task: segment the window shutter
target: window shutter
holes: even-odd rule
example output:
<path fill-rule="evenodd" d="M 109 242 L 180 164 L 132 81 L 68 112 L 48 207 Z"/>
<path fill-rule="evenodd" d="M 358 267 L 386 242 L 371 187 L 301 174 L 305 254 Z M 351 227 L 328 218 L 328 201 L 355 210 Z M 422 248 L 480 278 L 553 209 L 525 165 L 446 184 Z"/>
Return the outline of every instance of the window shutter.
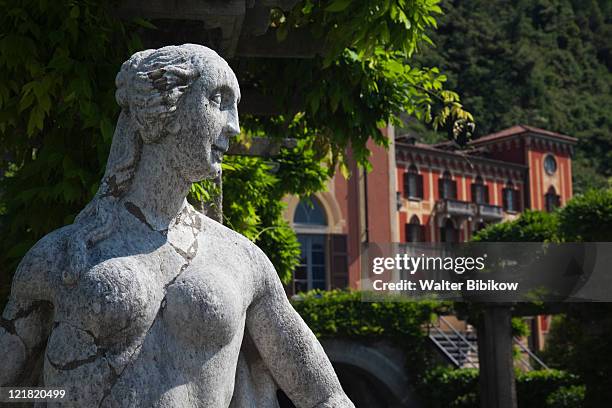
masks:
<path fill-rule="evenodd" d="M 456 181 L 451 181 L 451 197 L 452 199 L 456 199 L 457 197 L 457 185 Z"/>
<path fill-rule="evenodd" d="M 409 196 L 409 172 L 404 172 L 403 175 L 403 196 L 406 198 L 410 197 Z"/>
<path fill-rule="evenodd" d="M 347 234 L 331 234 L 327 237 L 329 238 L 330 270 L 330 283 L 331 289 L 345 289 L 348 285 L 348 257 Z"/>
<path fill-rule="evenodd" d="M 444 196 L 444 192 L 443 185 L 444 181 L 443 178 L 439 178 L 438 181 L 438 193 L 439 199 L 443 199 L 447 197 Z"/>
<path fill-rule="evenodd" d="M 518 190 L 512 190 L 513 200 L 514 207 L 512 210 L 516 211 L 520 211 L 522 207 L 522 206 L 523 205 L 519 204 L 519 194 Z"/>
<path fill-rule="evenodd" d="M 489 196 L 489 186 L 485 185 L 484 187 L 483 185 L 484 195 L 484 203 L 488 204 L 490 203 Z"/>
<path fill-rule="evenodd" d="M 425 226 L 423 225 L 418 225 L 418 236 L 417 241 L 422 242 L 426 241 L 425 240 Z"/>
<path fill-rule="evenodd" d="M 471 186 L 471 202 L 473 202 L 475 203 L 477 198 L 476 191 L 477 187 L 476 184 L 472 183 Z"/>
<path fill-rule="evenodd" d="M 420 198 L 424 198 L 423 189 L 423 175 L 417 175 L 417 196 Z"/>
<path fill-rule="evenodd" d="M 510 210 L 508 207 L 508 188 L 504 188 L 502 191 L 503 207 L 506 211 Z"/>

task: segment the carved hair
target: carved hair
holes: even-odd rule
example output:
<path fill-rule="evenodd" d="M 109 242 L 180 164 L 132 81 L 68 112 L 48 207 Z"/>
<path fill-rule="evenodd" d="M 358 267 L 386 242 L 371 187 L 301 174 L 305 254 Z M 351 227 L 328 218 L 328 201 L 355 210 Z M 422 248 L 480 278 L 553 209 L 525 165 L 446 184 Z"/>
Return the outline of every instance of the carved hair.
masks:
<path fill-rule="evenodd" d="M 116 78 L 116 101 L 122 107 L 114 134 L 105 172 L 98 191 L 90 203 L 79 213 L 74 222 L 77 226 L 76 231 L 68 242 L 69 264 L 63 273 L 63 282 L 68 285 L 75 285 L 82 271 L 88 267 L 88 251 L 112 233 L 117 205 L 120 199 L 128 191 L 139 163 L 143 143 L 154 143 L 169 134 L 176 134 L 180 129 L 180 123 L 175 118 L 179 101 L 195 80 L 199 78 L 207 65 L 220 59 L 216 52 L 203 46 L 191 44 L 185 44 L 181 46 L 169 46 L 154 50 L 146 50 L 134 54 L 123 64 Z"/>

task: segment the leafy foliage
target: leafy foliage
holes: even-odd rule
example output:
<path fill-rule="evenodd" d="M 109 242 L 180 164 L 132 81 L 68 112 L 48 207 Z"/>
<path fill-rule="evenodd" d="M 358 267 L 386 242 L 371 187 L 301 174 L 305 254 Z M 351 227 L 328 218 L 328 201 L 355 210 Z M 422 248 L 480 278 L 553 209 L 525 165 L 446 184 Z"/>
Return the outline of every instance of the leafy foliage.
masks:
<path fill-rule="evenodd" d="M 477 232 L 473 237 L 473 241 L 478 242 L 546 242 L 555 240 L 557 235 L 558 227 L 558 222 L 556 214 L 528 210 L 521 214 L 519 218 L 512 221 L 496 224 L 492 224 Z"/>
<path fill-rule="evenodd" d="M 347 0 L 319 1 L 305 0 L 297 4 L 291 13 L 277 15 L 276 34 L 281 40 L 294 30 L 307 30 L 321 45 L 321 55 L 310 59 L 257 59 L 236 61 L 234 65 L 241 81 L 276 100 L 280 113 L 270 117 L 243 117 L 243 123 L 247 128 L 270 136 L 286 137 L 289 129 L 292 136 L 312 139 L 314 147 L 332 173 L 336 168 L 336 162 L 346 174 L 346 149 L 350 146 L 352 155 L 362 165 L 369 167 L 366 143 L 370 138 L 380 145 L 387 145 L 388 141 L 379 129 L 388 123 L 399 124 L 399 113 L 405 112 L 440 128 L 446 129 L 451 137 L 458 138 L 466 133 L 453 126 L 457 120 L 473 121 L 471 114 L 463 110 L 457 94 L 444 89 L 445 76 L 436 68 L 423 68 L 407 61 L 418 48 L 419 40 L 428 40 L 424 33 L 425 29 L 435 26 L 434 14 L 441 12 L 436 0 L 404 1 L 353 1 Z"/>
<path fill-rule="evenodd" d="M 559 216 L 560 233 L 564 238 L 565 241 L 576 242 L 586 242 L 612 241 L 612 195 L 612 189 L 605 190 L 590 190 L 581 195 L 577 196 L 568 202 L 566 206 L 560 211 Z"/>
<path fill-rule="evenodd" d="M 1 295 L 7 288 L 11 270 L 29 247 L 44 234 L 71 221 L 77 213 L 96 191 L 108 150 L 118 109 L 114 99 L 114 77 L 118 68 L 131 52 L 141 48 L 138 38 L 128 33 L 130 25 L 125 26 L 111 18 L 103 2 L 91 0 L 79 1 L 0 1 L 0 93 L 0 169 L 4 170 L 0 190 L 3 216 L 0 222 L 3 240 L 0 245 Z"/>
<path fill-rule="evenodd" d="M 427 332 L 425 326 L 433 321 L 435 313 L 448 311 L 449 304 L 440 302 L 429 301 L 417 302 L 363 302 L 359 292 L 338 290 L 326 291 L 315 290 L 305 293 L 301 293 L 292 300 L 293 306 L 316 336 L 320 338 L 333 337 L 357 339 L 368 342 L 386 340 L 392 342 L 398 347 L 406 351 L 407 358 L 406 365 L 417 375 L 427 367 L 431 366 L 434 358 L 428 345 Z"/>
<path fill-rule="evenodd" d="M 423 338 L 424 334 L 422 326 L 432 321 L 434 312 L 442 306 L 439 302 L 362 302 L 361 293 L 357 292 L 335 290 L 329 291 L 320 291 L 316 290 L 305 293 L 301 293 L 292 304 L 317 337 L 342 337 L 347 336 L 369 338 L 389 338 L 404 341 Z"/>
<path fill-rule="evenodd" d="M 430 35 L 437 46 L 424 52 L 423 58 L 416 58 L 424 65 L 437 66 L 448 75 L 448 86 L 461 94 L 464 105 L 478 116 L 477 137 L 520 123 L 530 124 L 579 137 L 575 161 L 574 183 L 575 191 L 584 192 L 590 187 L 605 188 L 612 174 L 612 118 L 609 113 L 612 109 L 611 75 L 612 61 L 610 38 L 612 31 L 612 15 L 610 2 L 605 0 L 516 0 L 512 1 L 468 0 L 446 0 L 441 3 L 444 14 L 438 20 L 440 28 Z"/>
<path fill-rule="evenodd" d="M 585 391 L 584 406 L 589 407 L 605 406 L 612 397 L 612 392 L 609 386 L 609 373 L 612 366 L 612 348 L 608 340 L 612 334 L 612 306 L 608 303 L 568 304 L 565 314 L 555 319 L 547 344 L 545 358 L 551 365 L 568 370 L 579 375 L 586 386 Z M 612 241 L 612 232 L 609 227 L 612 214 L 612 189 L 606 190 L 591 190 L 570 200 L 563 208 L 552 214 L 532 212 L 523 213 L 517 220 L 490 226 L 477 234 L 476 239 L 483 241 L 515 242 L 520 241 L 548 241 L 585 242 Z"/>
<path fill-rule="evenodd" d="M 364 147 L 369 137 L 383 145 L 388 143 L 377 127 L 394 119 L 397 112 L 405 110 L 427 121 L 437 117 L 437 125 L 451 128 L 455 119 L 470 120 L 471 116 L 463 110 L 456 94 L 442 89 L 445 78 L 436 68 L 426 69 L 405 64 L 422 39 L 427 41 L 423 30 L 435 26 L 434 16 L 440 11 L 436 0 L 396 1 L 317 1 L 303 0 L 288 15 L 278 12 L 273 24 L 279 39 L 292 30 L 305 29 L 324 45 L 321 56 L 310 59 L 249 59 L 231 62 L 240 77 L 244 93 L 254 90 L 276 97 L 283 111 L 272 117 L 241 117 L 244 135 L 289 136 L 303 140 L 297 150 L 284 153 L 273 166 L 254 159 L 230 159 L 225 167 L 224 186 L 224 218 L 227 224 L 254 240 L 267 252 L 283 278 L 287 279 L 296 260 L 298 249 L 295 237 L 281 217 L 280 199 L 286 194 L 308 195 L 322 188 L 338 162 L 346 174 L 345 149 L 350 146 L 361 164 L 367 166 L 368 150 Z M 13 269 L 30 246 L 46 233 L 70 222 L 95 192 L 102 174 L 118 112 L 114 97 L 114 78 L 121 63 L 143 46 L 134 33 L 137 27 L 143 32 L 155 28 L 141 18 L 128 23 L 113 18 L 109 3 L 99 0 L 0 0 L 0 134 L 0 224 L 3 239 L 0 245 L 0 299 L 6 294 Z M 213 183 L 206 182 L 193 185 L 192 196 L 197 199 L 210 199 L 215 193 Z M 297 108 L 291 102 L 294 96 L 301 98 Z M 272 175 L 270 166 L 279 169 Z"/>
<path fill-rule="evenodd" d="M 564 371 L 554 370 L 547 370 L 543 371 L 517 372 L 516 377 L 518 404 L 518 408 L 539 408 L 543 407 L 574 408 L 580 407 L 583 386 L 580 385 L 578 377 Z M 420 394 L 427 397 L 425 401 L 428 408 L 452 407 L 457 408 L 478 408 L 479 404 L 478 369 L 459 369 L 443 366 L 439 366 L 428 371 L 417 387 Z"/>
<path fill-rule="evenodd" d="M 546 400 L 546 406 L 553 408 L 582 408 L 585 397 L 585 387 L 582 385 L 575 385 L 571 386 L 567 386 L 561 387 L 557 390 L 549 395 Z"/>

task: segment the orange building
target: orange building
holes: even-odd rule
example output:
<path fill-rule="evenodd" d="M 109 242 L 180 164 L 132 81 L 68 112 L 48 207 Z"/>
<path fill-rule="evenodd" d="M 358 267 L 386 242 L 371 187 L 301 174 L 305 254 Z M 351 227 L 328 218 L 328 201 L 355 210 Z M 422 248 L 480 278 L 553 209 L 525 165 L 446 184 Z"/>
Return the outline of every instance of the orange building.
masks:
<path fill-rule="evenodd" d="M 300 202 L 296 196 L 287 199 L 286 217 L 298 234 L 302 247 L 302 262 L 295 272 L 293 284 L 287 290 L 291 293 L 317 288 L 324 289 L 349 287 L 358 288 L 360 276 L 360 253 L 362 244 L 368 242 L 461 242 L 469 240 L 475 231 L 491 223 L 512 219 L 526 209 L 551 211 L 572 197 L 572 180 L 571 157 L 576 138 L 524 125 L 518 125 L 470 142 L 466 149 L 458 149 L 448 142 L 435 145 L 421 144 L 411 135 L 397 135 L 391 126 L 381 131 L 395 142 L 387 149 L 370 144 L 372 171 L 366 172 L 351 163 L 351 176 L 348 180 L 338 173 L 328 184 L 328 191 L 316 194 L 311 204 Z"/>

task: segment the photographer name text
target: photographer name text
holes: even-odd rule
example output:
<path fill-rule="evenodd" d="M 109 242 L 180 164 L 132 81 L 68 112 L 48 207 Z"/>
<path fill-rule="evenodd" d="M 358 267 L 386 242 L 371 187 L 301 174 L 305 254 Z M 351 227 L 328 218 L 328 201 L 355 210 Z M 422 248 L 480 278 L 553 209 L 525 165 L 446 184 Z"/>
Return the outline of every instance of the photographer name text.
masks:
<path fill-rule="evenodd" d="M 519 285 L 518 282 L 499 282 L 493 279 L 483 280 L 471 280 L 469 279 L 464 282 L 454 282 L 446 280 L 442 280 L 438 281 L 429 279 L 431 280 L 421 280 L 417 281 L 403 280 L 392 282 L 386 282 L 382 280 L 373 280 L 373 289 L 376 291 L 426 291 L 437 292 L 460 291 L 516 291 Z"/>

